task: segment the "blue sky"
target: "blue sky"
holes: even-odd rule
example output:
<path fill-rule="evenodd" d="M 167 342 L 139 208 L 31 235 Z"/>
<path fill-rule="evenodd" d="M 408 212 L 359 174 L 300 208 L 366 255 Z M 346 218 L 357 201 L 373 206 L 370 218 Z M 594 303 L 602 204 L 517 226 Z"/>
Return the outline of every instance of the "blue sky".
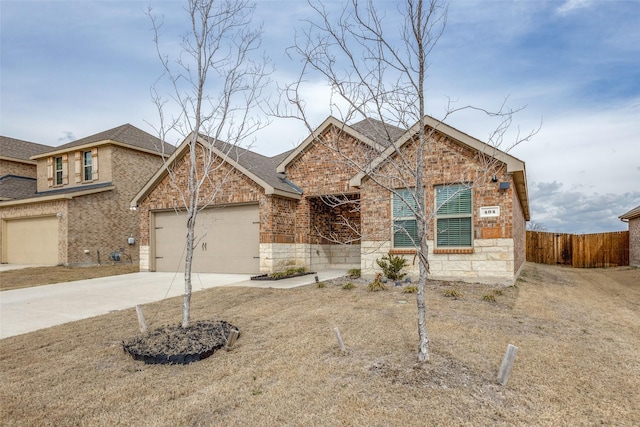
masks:
<path fill-rule="evenodd" d="M 506 98 L 511 108 L 525 108 L 514 117 L 513 128 L 525 131 L 543 125 L 532 141 L 514 148 L 510 153 L 526 162 L 533 221 L 545 224 L 549 231 L 584 233 L 623 230 L 628 226 L 616 218 L 640 203 L 640 1 L 492 1 L 452 0 L 449 5 L 447 31 L 431 57 L 427 85 L 428 113 L 439 119 L 448 101 L 496 110 Z M 172 51 L 187 28 L 182 3 L 173 1 L 14 1 L 0 0 L 0 131 L 2 135 L 55 146 L 129 122 L 151 133 L 159 118 L 150 96 L 150 88 L 161 72 L 146 11 L 150 5 L 156 14 L 166 16 L 162 34 L 165 50 Z M 294 34 L 310 12 L 304 1 L 258 1 L 254 20 L 264 22 L 263 46 L 275 65 L 274 83 L 288 83 L 297 75 L 299 64 L 289 59 L 284 50 L 293 44 Z M 267 156 L 290 149 L 307 136 L 301 124 L 278 118 L 258 135 L 253 149 Z M 447 123 L 484 141 L 496 124 L 478 114 L 464 112 L 447 118 Z M 313 82 L 311 118 L 319 125 L 329 114 L 328 93 L 322 82 Z M 377 2 L 392 18 L 394 2 Z"/>

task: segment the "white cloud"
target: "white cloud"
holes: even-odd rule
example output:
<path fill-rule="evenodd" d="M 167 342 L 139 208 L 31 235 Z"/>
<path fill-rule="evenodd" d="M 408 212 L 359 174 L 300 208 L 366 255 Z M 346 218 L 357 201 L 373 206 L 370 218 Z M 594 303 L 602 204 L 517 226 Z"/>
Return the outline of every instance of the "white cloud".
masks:
<path fill-rule="evenodd" d="M 560 15 L 566 15 L 576 10 L 590 7 L 593 2 L 592 0 L 566 0 L 561 6 L 557 8 L 557 13 Z"/>

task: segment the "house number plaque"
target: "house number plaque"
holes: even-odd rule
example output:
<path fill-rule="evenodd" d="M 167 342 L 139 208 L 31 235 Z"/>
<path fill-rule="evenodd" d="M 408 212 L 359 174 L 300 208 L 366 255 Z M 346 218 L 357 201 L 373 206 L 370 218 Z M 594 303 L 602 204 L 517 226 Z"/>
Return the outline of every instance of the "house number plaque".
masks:
<path fill-rule="evenodd" d="M 479 216 L 479 217 L 483 218 L 492 217 L 499 217 L 500 215 L 500 207 L 498 206 L 490 206 L 486 207 L 480 207 Z"/>

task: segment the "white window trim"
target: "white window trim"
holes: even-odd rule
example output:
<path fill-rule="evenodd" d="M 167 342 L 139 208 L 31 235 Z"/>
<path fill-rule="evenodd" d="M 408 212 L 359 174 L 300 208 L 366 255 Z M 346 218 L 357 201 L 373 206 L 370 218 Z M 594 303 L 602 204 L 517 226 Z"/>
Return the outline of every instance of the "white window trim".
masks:
<path fill-rule="evenodd" d="M 53 180 L 54 186 L 60 186 L 64 185 L 64 160 L 62 156 L 57 156 L 53 158 Z M 60 169 L 58 169 L 58 164 L 57 160 L 60 159 Z M 60 180 L 58 180 L 58 172 L 60 175 Z"/>
<path fill-rule="evenodd" d="M 82 158 L 82 181 L 84 182 L 88 182 L 93 181 L 93 154 L 91 150 L 86 150 L 88 151 L 82 151 L 81 160 Z M 91 162 L 88 166 L 85 162 L 86 161 L 86 157 L 85 157 L 88 152 L 91 157 Z M 90 172 L 89 174 L 89 178 L 87 180 L 87 168 L 89 168 Z"/>

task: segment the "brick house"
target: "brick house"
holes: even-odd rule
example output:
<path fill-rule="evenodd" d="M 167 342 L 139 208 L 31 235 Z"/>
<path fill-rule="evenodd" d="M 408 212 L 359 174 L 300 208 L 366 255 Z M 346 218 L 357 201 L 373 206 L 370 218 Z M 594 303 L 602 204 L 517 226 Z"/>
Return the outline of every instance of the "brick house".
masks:
<path fill-rule="evenodd" d="M 640 267 L 640 206 L 638 206 L 619 217 L 622 221 L 628 223 L 629 231 L 629 266 Z"/>
<path fill-rule="evenodd" d="M 137 236 L 137 213 L 129 211 L 129 201 L 162 164 L 162 146 L 160 140 L 129 124 L 121 126 L 57 147 L 44 146 L 4 137 L 0 139 L 3 159 L 0 182 L 0 262 L 5 263 L 81 265 L 109 262 L 109 254 L 122 247 L 136 261 L 139 253 L 136 244 L 128 246 L 128 238 Z M 164 143 L 165 153 L 170 154 L 176 148 Z"/>
<path fill-rule="evenodd" d="M 413 191 L 409 177 L 398 177 L 394 194 L 377 184 L 381 176 L 393 179 L 393 162 L 395 158 L 411 159 L 415 154 L 415 137 L 419 128 L 400 129 L 369 119 L 349 126 L 330 116 L 295 149 L 271 158 L 201 137 L 199 147 L 210 147 L 216 167 L 203 187 L 200 206 L 208 206 L 199 213 L 196 232 L 199 239 L 195 249 L 193 271 L 260 273 L 280 271 L 289 266 L 303 266 L 311 270 L 334 267 L 361 268 L 364 276 L 370 276 L 379 270 L 374 260 L 390 252 L 403 255 L 412 263 L 415 253 L 411 246 L 412 219 L 399 202 L 405 191 Z M 427 127 L 434 130 L 429 152 L 425 153 L 425 197 L 436 209 L 428 235 L 431 278 L 513 284 L 525 260 L 525 222 L 530 219 L 524 162 L 427 116 Z M 154 271 L 176 271 L 182 269 L 186 227 L 179 188 L 186 188 L 186 175 L 189 163 L 188 146 L 185 141 L 163 167 L 130 203 L 140 212 L 140 268 Z M 198 162 L 203 163 L 207 149 L 198 150 Z M 417 264 L 407 268 L 415 278 Z M 403 224 L 402 233 L 398 232 L 397 224 Z"/>

